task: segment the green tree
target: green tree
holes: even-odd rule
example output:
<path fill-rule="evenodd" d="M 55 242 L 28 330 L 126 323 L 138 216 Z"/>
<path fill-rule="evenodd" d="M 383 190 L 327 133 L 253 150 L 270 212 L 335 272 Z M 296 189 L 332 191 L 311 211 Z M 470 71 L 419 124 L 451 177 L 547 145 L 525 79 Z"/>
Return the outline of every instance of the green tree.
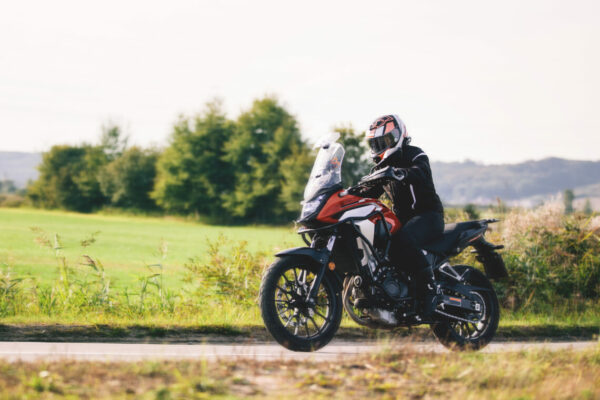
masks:
<path fill-rule="evenodd" d="M 574 210 L 573 205 L 574 195 L 573 190 L 569 189 L 566 189 L 563 194 L 563 198 L 565 214 L 569 214 L 573 213 Z"/>
<path fill-rule="evenodd" d="M 315 156 L 307 147 L 302 146 L 297 149 L 295 154 L 285 159 L 281 163 L 281 173 L 283 178 L 282 182 L 281 191 L 279 198 L 285 209 L 292 216 L 300 211 L 300 202 L 303 198 L 304 190 L 310 174 L 311 168 L 314 162 Z"/>
<path fill-rule="evenodd" d="M 146 150 L 136 147 L 131 147 L 123 152 L 119 157 L 115 159 L 103 168 L 99 176 L 100 185 L 103 193 L 109 200 L 112 206 L 127 208 L 133 208 L 143 210 L 150 210 L 156 208 L 155 201 L 151 199 L 150 194 L 153 189 L 156 172 L 156 165 L 158 158 L 158 152 L 154 150 Z"/>
<path fill-rule="evenodd" d="M 234 124 L 226 118 L 219 101 L 214 101 L 207 104 L 204 111 L 191 119 L 183 117 L 174 125 L 169 147 L 163 152 L 158 161 L 157 168 L 157 176 L 152 196 L 161 207 L 168 211 L 187 213 L 195 213 L 212 216 L 219 216 L 223 214 L 223 210 L 221 198 L 231 191 L 233 177 L 229 163 L 224 160 L 226 142 L 230 139 L 234 131 Z"/>
<path fill-rule="evenodd" d="M 372 163 L 368 156 L 369 152 L 363 133 L 357 133 L 349 123 L 348 125 L 339 125 L 334 127 L 334 131 L 340 134 L 339 142 L 344 146 L 345 152 L 342 168 L 342 183 L 347 187 L 357 183 L 361 178 L 369 173 Z"/>
<path fill-rule="evenodd" d="M 14 181 L 7 179 L 2 179 L 4 180 L 0 180 L 0 194 L 9 194 L 17 192 L 17 189 L 14 183 Z"/>
<path fill-rule="evenodd" d="M 43 154 L 42 161 L 38 168 L 40 174 L 37 180 L 30 185 L 27 192 L 29 197 L 34 205 L 49 208 L 60 208 L 83 212 L 89 212 L 103 205 L 106 199 L 101 190 L 98 180 L 99 171 L 108 162 L 102 147 L 86 145 L 80 146 L 72 146 L 62 145 L 52 147 L 50 151 Z"/>
<path fill-rule="evenodd" d="M 229 213 L 238 218 L 262 222 L 288 220 L 296 215 L 300 208 L 298 203 L 301 199 L 301 192 L 310 171 L 308 149 L 301 137 L 295 118 L 291 115 L 272 97 L 266 97 L 255 101 L 249 110 L 241 114 L 236 123 L 236 133 L 226 145 L 226 159 L 231 165 L 235 174 L 235 183 L 233 191 L 224 195 L 224 204 Z"/>
<path fill-rule="evenodd" d="M 101 130 L 100 145 L 103 149 L 109 160 L 113 160 L 119 157 L 125 150 L 129 141 L 129 137 L 123 133 L 122 129 L 117 125 L 111 122 L 110 122 L 102 126 Z"/>

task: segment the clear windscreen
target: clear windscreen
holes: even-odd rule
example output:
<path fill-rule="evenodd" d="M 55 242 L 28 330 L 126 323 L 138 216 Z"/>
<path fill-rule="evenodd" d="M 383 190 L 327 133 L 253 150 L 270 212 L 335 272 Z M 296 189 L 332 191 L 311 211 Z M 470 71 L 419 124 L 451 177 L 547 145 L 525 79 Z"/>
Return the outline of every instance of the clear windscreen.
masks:
<path fill-rule="evenodd" d="M 332 187 L 341 183 L 341 167 L 345 151 L 342 145 L 334 142 L 327 145 L 322 146 L 318 153 L 304 193 L 304 200 L 309 201 L 325 189 Z"/>

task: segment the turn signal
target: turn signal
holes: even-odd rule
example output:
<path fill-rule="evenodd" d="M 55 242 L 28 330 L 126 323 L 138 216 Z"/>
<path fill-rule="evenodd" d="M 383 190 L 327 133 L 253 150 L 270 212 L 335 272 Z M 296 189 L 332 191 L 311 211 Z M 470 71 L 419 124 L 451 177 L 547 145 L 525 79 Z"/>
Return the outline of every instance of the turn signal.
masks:
<path fill-rule="evenodd" d="M 333 271 L 335 268 L 336 267 L 334 262 L 329 262 L 328 266 L 331 271 Z"/>

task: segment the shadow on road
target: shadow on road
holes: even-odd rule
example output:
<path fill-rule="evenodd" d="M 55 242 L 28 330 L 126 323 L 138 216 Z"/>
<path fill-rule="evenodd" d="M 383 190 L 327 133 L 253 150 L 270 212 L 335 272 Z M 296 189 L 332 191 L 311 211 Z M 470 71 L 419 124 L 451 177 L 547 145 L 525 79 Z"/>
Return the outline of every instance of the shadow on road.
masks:
<path fill-rule="evenodd" d="M 0 341 L 80 342 L 162 343 L 166 344 L 233 343 L 250 343 L 273 342 L 265 328 L 261 326 L 222 326 L 214 325 L 193 327 L 181 326 L 173 326 L 169 327 L 159 326 L 133 325 L 129 326 L 97 325 L 0 325 Z M 526 327 L 518 326 L 499 327 L 495 341 L 538 341 L 542 340 L 563 341 L 592 340 L 598 337 L 599 329 L 595 327 L 568 327 L 552 325 Z M 409 338 L 416 341 L 426 341 L 435 340 L 429 329 L 425 327 L 410 329 L 405 328 L 392 331 L 377 331 L 354 327 L 341 327 L 335 338 L 347 341 L 386 340 Z"/>

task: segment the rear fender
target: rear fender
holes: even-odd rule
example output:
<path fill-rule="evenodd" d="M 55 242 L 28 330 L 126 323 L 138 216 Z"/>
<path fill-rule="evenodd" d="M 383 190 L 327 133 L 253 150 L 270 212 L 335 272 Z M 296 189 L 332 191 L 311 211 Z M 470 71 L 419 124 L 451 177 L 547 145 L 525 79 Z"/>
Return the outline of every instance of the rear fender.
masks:
<path fill-rule="evenodd" d="M 482 235 L 478 240 L 473 243 L 473 247 L 475 248 L 477 254 L 476 259 L 483 264 L 485 272 L 488 278 L 494 280 L 499 280 L 508 277 L 508 272 L 501 255 L 495 251 L 501 249 L 505 246 L 499 245 L 495 245 L 486 241 Z"/>
<path fill-rule="evenodd" d="M 472 245 L 481 238 L 482 238 L 487 228 L 482 226 L 481 228 L 471 229 L 461 233 L 456 242 L 456 247 L 449 250 L 448 255 L 456 255 L 462 252 L 466 248 L 471 245 Z"/>
<path fill-rule="evenodd" d="M 471 229 L 467 231 L 463 232 L 459 238 L 459 247 L 464 248 L 474 243 L 482 238 L 488 227 L 482 227 L 477 229 Z"/>

